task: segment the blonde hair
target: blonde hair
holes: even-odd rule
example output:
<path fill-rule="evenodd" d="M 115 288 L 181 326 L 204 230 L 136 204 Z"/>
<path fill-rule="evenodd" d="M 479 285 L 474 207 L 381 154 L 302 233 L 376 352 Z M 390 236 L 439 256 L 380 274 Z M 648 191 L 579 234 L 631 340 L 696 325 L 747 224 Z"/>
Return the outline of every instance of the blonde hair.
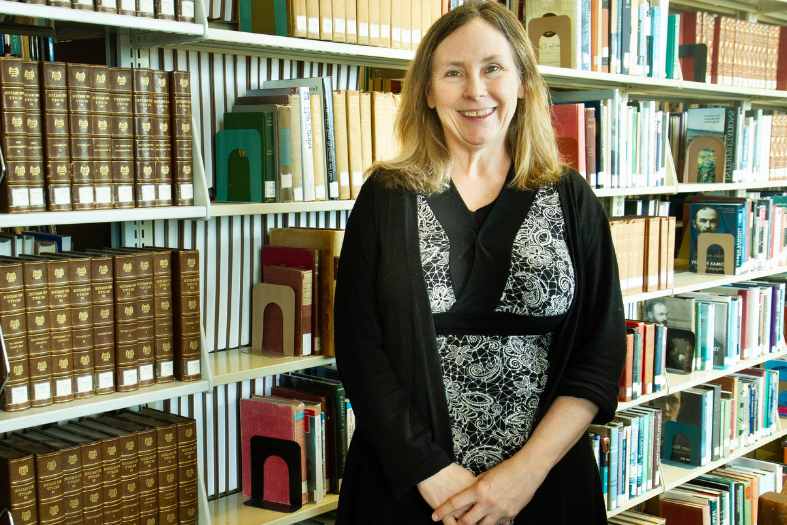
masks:
<path fill-rule="evenodd" d="M 399 157 L 375 163 L 372 169 L 378 171 L 388 187 L 396 187 L 419 193 L 438 193 L 449 186 L 451 162 L 441 123 L 436 112 L 427 105 L 426 90 L 431 81 L 433 54 L 442 41 L 460 28 L 478 18 L 485 21 L 501 32 L 509 42 L 526 95 L 519 100 L 508 131 L 506 146 L 514 164 L 514 176 L 510 186 L 519 189 L 533 189 L 556 181 L 563 173 L 551 120 L 548 88 L 538 70 L 533 49 L 522 25 L 511 11 L 494 1 L 473 1 L 468 2 L 444 15 L 427 31 L 407 72 L 403 86 L 401 102 L 394 125 L 394 132 L 401 144 Z"/>

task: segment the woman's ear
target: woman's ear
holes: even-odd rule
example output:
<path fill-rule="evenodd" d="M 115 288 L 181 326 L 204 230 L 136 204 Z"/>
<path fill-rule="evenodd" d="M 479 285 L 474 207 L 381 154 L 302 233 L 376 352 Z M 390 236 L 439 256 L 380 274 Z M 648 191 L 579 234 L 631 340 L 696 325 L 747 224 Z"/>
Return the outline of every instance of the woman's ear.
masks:
<path fill-rule="evenodd" d="M 435 104 L 432 95 L 432 91 L 431 84 L 427 84 L 425 88 L 425 92 L 427 103 L 430 109 L 434 109 L 435 108 Z"/>

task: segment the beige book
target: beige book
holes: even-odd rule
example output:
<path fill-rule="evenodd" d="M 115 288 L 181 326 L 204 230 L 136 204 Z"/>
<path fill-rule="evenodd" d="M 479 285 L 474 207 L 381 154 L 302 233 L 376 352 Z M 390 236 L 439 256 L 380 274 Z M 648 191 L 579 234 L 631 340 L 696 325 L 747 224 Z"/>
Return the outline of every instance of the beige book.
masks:
<path fill-rule="evenodd" d="M 401 0 L 398 2 L 392 2 L 392 6 L 398 3 L 399 18 L 399 22 L 401 30 L 400 35 L 400 48 L 404 50 L 411 50 L 411 7 L 412 3 L 411 0 Z"/>
<path fill-rule="evenodd" d="M 296 158 L 300 159 L 300 155 L 294 156 L 292 153 L 291 113 L 292 109 L 290 106 L 277 106 L 277 115 L 279 134 L 280 153 L 279 157 L 280 161 L 280 173 L 277 181 L 279 188 L 280 202 L 294 202 L 293 183 L 293 164 Z M 286 139 L 290 139 L 288 143 Z"/>
<path fill-rule="evenodd" d="M 319 40 L 320 38 L 320 0 L 306 0 L 307 30 L 307 38 Z"/>
<path fill-rule="evenodd" d="M 301 142 L 303 139 L 301 132 L 301 113 L 300 100 L 298 95 L 288 95 L 289 105 L 291 109 L 290 116 L 290 128 L 291 150 L 293 171 L 292 176 L 293 201 L 303 201 L 304 197 L 303 182 L 303 169 L 302 146 Z"/>
<path fill-rule="evenodd" d="M 307 13 L 307 7 L 306 9 L 307 0 L 288 0 L 291 15 L 288 19 L 288 35 L 298 38 L 308 38 Z"/>
<path fill-rule="evenodd" d="M 320 40 L 333 41 L 333 23 L 332 4 L 332 0 L 319 0 L 320 33 Z"/>
<path fill-rule="evenodd" d="M 370 4 L 369 0 L 357 0 L 356 5 L 357 33 L 357 43 L 361 45 L 370 45 Z M 378 25 L 378 36 L 379 34 L 379 23 Z M 376 0 L 372 0 L 375 4 L 376 4 Z"/>
<path fill-rule="evenodd" d="M 351 198 L 356 199 L 363 182 L 362 132 L 361 127 L 360 93 L 356 91 L 346 91 L 347 111 L 348 154 L 349 160 L 349 167 L 351 183 Z"/>
<path fill-rule="evenodd" d="M 383 123 L 384 119 L 384 114 L 385 94 L 379 91 L 372 91 L 371 96 L 372 122 L 371 132 L 372 130 L 372 149 L 373 161 L 380 161 L 385 159 L 384 153 L 385 143 Z M 391 131 L 389 128 L 388 135 L 390 137 Z"/>
<path fill-rule="evenodd" d="M 334 132 L 336 152 L 337 171 L 339 186 L 339 199 L 346 200 L 351 198 L 350 185 L 349 158 L 347 127 L 347 115 L 346 96 L 343 91 L 334 91 L 333 95 L 334 113 Z"/>
<path fill-rule="evenodd" d="M 327 172 L 325 158 L 325 145 L 324 128 L 322 119 L 320 118 L 323 114 L 321 99 L 321 95 L 315 94 L 310 94 L 310 106 L 312 118 L 312 148 L 314 169 L 315 187 L 315 200 L 326 200 L 326 181 Z M 317 116 L 316 120 L 313 116 Z"/>
<path fill-rule="evenodd" d="M 357 44 L 358 42 L 358 24 L 357 5 L 356 0 L 346 0 L 345 8 L 346 24 L 346 43 Z"/>
<path fill-rule="evenodd" d="M 346 2 L 350 0 L 332 0 L 333 36 L 333 41 L 338 42 L 346 42 L 346 26 L 347 22 L 346 13 Z"/>
<path fill-rule="evenodd" d="M 364 175 L 364 180 L 369 174 L 368 170 L 371 168 L 373 162 L 372 151 L 372 121 L 371 98 L 371 93 L 367 92 L 360 92 L 360 99 L 361 120 L 362 140 L 362 168 Z"/>
<path fill-rule="evenodd" d="M 401 49 L 401 3 L 395 0 L 391 0 L 388 4 L 388 10 L 390 13 L 390 34 L 391 42 L 390 47 L 394 49 Z M 383 8 L 381 4 L 381 12 Z"/>
<path fill-rule="evenodd" d="M 369 26 L 369 45 L 377 47 L 384 47 L 381 43 L 381 23 L 380 4 L 382 0 L 368 0 Z"/>
<path fill-rule="evenodd" d="M 411 49 L 415 50 L 420 43 L 422 35 L 422 3 L 426 3 L 427 0 L 411 0 Z"/>

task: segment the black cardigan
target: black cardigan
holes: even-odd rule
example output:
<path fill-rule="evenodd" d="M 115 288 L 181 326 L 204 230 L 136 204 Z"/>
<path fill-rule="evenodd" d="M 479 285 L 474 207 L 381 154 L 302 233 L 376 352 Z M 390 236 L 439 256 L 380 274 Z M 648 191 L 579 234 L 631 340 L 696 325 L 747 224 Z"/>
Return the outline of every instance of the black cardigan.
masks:
<path fill-rule="evenodd" d="M 416 196 L 406 191 L 386 189 L 376 173 L 365 182 L 348 221 L 339 264 L 335 296 L 335 339 L 337 364 L 356 417 L 356 428 L 345 466 L 337 523 L 390 525 L 430 524 L 430 510 L 415 486 L 452 462 L 453 448 L 450 423 L 434 327 L 420 261 Z M 566 224 L 566 237 L 576 276 L 575 298 L 562 326 L 556 332 L 555 346 L 549 356 L 548 384 L 541 398 L 542 414 L 556 396 L 565 395 L 588 399 L 600 407 L 595 423 L 605 423 L 613 418 L 617 404 L 618 384 L 625 358 L 625 324 L 617 265 L 607 218 L 592 190 L 578 173 L 570 171 L 557 184 Z M 595 461 L 587 439 L 583 439 L 557 464 L 520 516 L 533 518 L 533 523 L 566 524 L 606 522 Z"/>

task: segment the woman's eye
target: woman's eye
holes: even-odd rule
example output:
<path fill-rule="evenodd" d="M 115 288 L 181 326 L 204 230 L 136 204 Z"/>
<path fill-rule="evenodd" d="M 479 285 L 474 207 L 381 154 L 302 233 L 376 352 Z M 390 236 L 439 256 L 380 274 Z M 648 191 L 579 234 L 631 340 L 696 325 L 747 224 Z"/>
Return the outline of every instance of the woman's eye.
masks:
<path fill-rule="evenodd" d="M 446 76 L 450 77 L 454 77 L 459 76 L 459 72 L 456 70 L 451 70 L 446 73 Z"/>
<path fill-rule="evenodd" d="M 495 64 L 487 66 L 486 71 L 489 72 L 496 72 L 500 70 L 500 67 L 497 65 L 493 65 Z"/>

